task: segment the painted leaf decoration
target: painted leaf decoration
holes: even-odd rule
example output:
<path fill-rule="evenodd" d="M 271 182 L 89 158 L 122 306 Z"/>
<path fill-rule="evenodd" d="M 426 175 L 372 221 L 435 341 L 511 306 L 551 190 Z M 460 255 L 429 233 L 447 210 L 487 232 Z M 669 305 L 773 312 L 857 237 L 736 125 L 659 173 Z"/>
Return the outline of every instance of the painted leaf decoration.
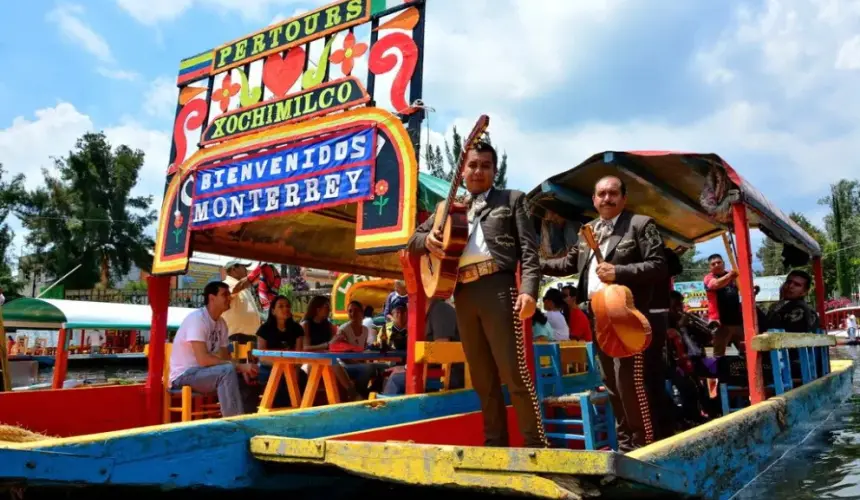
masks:
<path fill-rule="evenodd" d="M 277 53 L 268 56 L 264 64 L 263 73 L 263 82 L 267 88 L 273 92 L 277 97 L 284 97 L 301 75 L 303 70 L 306 53 L 303 47 L 296 47 L 291 49 L 283 56 Z"/>
<path fill-rule="evenodd" d="M 262 87 L 260 86 L 250 88 L 248 79 L 243 70 L 239 69 L 236 69 L 240 76 L 241 81 L 240 102 L 241 107 L 246 107 L 258 103 L 262 96 Z"/>
<path fill-rule="evenodd" d="M 187 152 L 187 145 L 186 130 L 193 130 L 202 126 L 208 105 L 205 99 L 200 98 L 196 98 L 187 103 L 181 110 L 174 124 L 173 139 L 175 147 L 175 156 L 168 169 L 168 175 L 176 170 L 181 163 L 185 161 Z"/>
<path fill-rule="evenodd" d="M 327 43 L 320 57 L 316 68 L 310 68 L 304 73 L 302 81 L 302 88 L 306 89 L 317 86 L 322 83 L 327 72 L 328 63 L 331 47 L 335 37 L 331 37 Z"/>

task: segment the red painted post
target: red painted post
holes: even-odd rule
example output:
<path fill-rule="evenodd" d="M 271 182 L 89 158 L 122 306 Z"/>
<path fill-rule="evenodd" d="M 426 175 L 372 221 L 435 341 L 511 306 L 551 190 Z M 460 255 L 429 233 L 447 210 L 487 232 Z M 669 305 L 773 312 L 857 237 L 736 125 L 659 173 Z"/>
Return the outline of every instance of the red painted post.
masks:
<path fill-rule="evenodd" d="M 424 341 L 425 335 L 426 297 L 421 280 L 420 271 L 420 256 L 411 254 L 404 250 L 400 254 L 400 259 L 407 288 L 408 300 L 407 341 L 406 394 L 415 394 L 424 392 L 424 375 L 423 364 L 415 364 L 415 342 Z"/>
<path fill-rule="evenodd" d="M 819 316 L 820 326 L 826 333 L 827 327 L 825 315 L 825 286 L 824 282 L 822 261 L 820 256 L 813 259 L 813 265 L 814 279 L 816 294 L 816 308 Z"/>
<path fill-rule="evenodd" d="M 761 362 L 758 352 L 752 349 L 752 341 L 758 332 L 757 317 L 753 287 L 752 259 L 750 239 L 746 206 L 742 203 L 736 203 L 732 205 L 737 248 L 737 258 L 742 304 L 742 309 L 747 366 L 751 405 L 757 404 L 765 399 Z"/>
<path fill-rule="evenodd" d="M 170 288 L 170 276 L 148 276 L 148 293 L 152 314 L 149 347 L 148 371 L 146 384 L 147 410 L 149 425 L 162 424 L 162 408 L 165 389 L 163 385 L 163 376 L 165 357 L 165 344 L 167 340 L 167 322 Z"/>
<path fill-rule="evenodd" d="M 67 370 L 68 350 L 69 343 L 72 333 L 64 328 L 59 330 L 52 381 L 52 389 L 62 389 L 65 379 Z"/>

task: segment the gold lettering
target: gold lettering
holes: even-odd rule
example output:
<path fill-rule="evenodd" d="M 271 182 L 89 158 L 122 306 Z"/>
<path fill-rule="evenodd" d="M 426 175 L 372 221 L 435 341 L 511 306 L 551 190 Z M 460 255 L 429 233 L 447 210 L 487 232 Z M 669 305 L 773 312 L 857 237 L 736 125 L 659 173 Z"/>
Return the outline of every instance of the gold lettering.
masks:
<path fill-rule="evenodd" d="M 335 89 L 332 87 L 330 87 L 325 89 L 320 92 L 319 102 L 322 109 L 328 108 L 332 106 L 335 92 Z"/>
<path fill-rule="evenodd" d="M 348 22 L 361 16 L 363 8 L 363 4 L 365 0 L 350 0 L 346 6 L 347 11 L 346 20 Z"/>
<path fill-rule="evenodd" d="M 305 37 L 313 34 L 317 31 L 320 14 L 318 11 L 317 13 L 304 17 L 305 31 Z"/>
<path fill-rule="evenodd" d="M 226 118 L 226 129 L 227 133 L 231 135 L 235 133 L 237 128 L 238 122 L 236 115 L 232 115 Z"/>
<path fill-rule="evenodd" d="M 338 86 L 337 93 L 337 98 L 339 103 L 342 104 L 346 103 L 349 99 L 352 93 L 352 81 L 345 81 Z"/>
<path fill-rule="evenodd" d="M 276 109 L 276 113 L 275 122 L 279 123 L 287 120 L 291 117 L 292 113 L 292 103 L 293 99 L 289 99 L 279 102 L 275 103 Z"/>
<path fill-rule="evenodd" d="M 286 38 L 286 42 L 290 42 L 295 40 L 299 35 L 301 28 L 299 21 L 294 21 L 286 26 L 286 32 L 285 36 Z"/>
<path fill-rule="evenodd" d="M 231 45 L 223 48 L 219 52 L 219 61 L 216 67 L 217 68 L 223 67 L 229 63 L 225 60 L 231 55 L 233 49 Z"/>
<path fill-rule="evenodd" d="M 238 128 L 241 133 L 245 131 L 250 127 L 251 114 L 246 112 L 239 115 L 238 123 L 239 121 Z"/>
<path fill-rule="evenodd" d="M 265 34 L 258 34 L 253 37 L 253 41 L 254 43 L 252 51 L 252 55 L 257 55 L 265 50 Z"/>
<path fill-rule="evenodd" d="M 315 101 L 313 102 L 313 106 L 311 109 L 311 99 L 313 96 L 313 92 L 309 92 L 303 96 L 305 97 L 304 109 L 302 113 L 304 115 L 312 113 L 317 110 L 317 102 Z"/>
<path fill-rule="evenodd" d="M 272 29 L 269 31 L 270 43 L 270 48 L 274 48 L 280 45 L 280 37 L 284 30 L 284 26 L 282 25 Z"/>
<path fill-rule="evenodd" d="M 340 12 L 340 7 L 341 6 L 337 5 L 326 9 L 326 19 L 325 30 L 337 25 L 341 24 L 342 20 Z"/>
<path fill-rule="evenodd" d="M 251 111 L 253 117 L 253 121 L 251 127 L 255 129 L 260 127 L 264 125 L 265 107 L 259 107 Z"/>
<path fill-rule="evenodd" d="M 244 59 L 247 55 L 246 51 L 247 51 L 248 40 L 246 39 L 241 41 L 236 44 L 236 50 L 235 61 Z"/>

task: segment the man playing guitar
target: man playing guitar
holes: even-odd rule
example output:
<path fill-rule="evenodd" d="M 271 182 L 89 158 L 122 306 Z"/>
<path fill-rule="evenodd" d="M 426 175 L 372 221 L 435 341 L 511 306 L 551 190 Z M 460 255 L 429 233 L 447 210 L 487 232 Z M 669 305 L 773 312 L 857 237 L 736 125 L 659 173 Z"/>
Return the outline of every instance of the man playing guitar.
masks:
<path fill-rule="evenodd" d="M 469 228 L 468 241 L 459 260 L 459 271 L 454 294 L 458 327 L 474 387 L 480 398 L 484 422 L 485 442 L 486 446 L 509 446 L 505 404 L 500 384 L 507 385 L 526 447 L 547 447 L 534 390 L 526 364 L 521 331 L 517 331 L 519 321 L 533 316 L 541 277 L 537 238 L 524 205 L 524 192 L 492 188 L 499 160 L 496 151 L 487 143 L 479 142 L 466 153 L 463 174 L 469 195 L 467 200 Z M 408 245 L 412 253 L 431 253 L 441 257 L 443 234 L 433 232 L 434 215 L 417 228 Z M 518 293 L 515 275 L 519 263 L 521 267 L 521 293 Z"/>

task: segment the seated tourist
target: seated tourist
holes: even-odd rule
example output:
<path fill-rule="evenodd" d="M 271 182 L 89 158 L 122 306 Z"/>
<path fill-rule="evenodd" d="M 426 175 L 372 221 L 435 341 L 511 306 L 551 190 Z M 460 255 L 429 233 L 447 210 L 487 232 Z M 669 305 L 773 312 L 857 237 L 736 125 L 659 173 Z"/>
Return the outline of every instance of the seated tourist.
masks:
<path fill-rule="evenodd" d="M 674 290 L 670 292 L 669 301 L 667 340 L 670 370 L 667 377 L 678 390 L 681 401 L 681 413 L 680 418 L 688 427 L 702 422 L 704 414 L 716 417 L 719 413 L 714 406 L 715 402 L 711 400 L 705 379 L 714 377 L 716 365 L 714 358 L 706 358 L 705 347 L 711 340 L 713 334 L 707 327 L 706 323 L 684 313 L 683 294 Z"/>
<path fill-rule="evenodd" d="M 360 396 L 366 399 L 368 395 L 368 387 L 371 380 L 378 372 L 377 364 L 369 363 L 338 360 L 339 364 L 335 371 L 339 384 L 345 389 L 352 400 Z M 363 325 L 364 309 L 361 303 L 357 301 L 352 301 L 348 304 L 347 311 L 349 321 L 340 326 L 331 342 L 332 345 L 339 343 L 352 347 L 357 351 L 363 351 L 367 345 L 367 339 L 369 335 L 369 329 Z"/>
<path fill-rule="evenodd" d="M 771 306 L 766 314 L 763 327 L 759 330 L 777 329 L 795 333 L 817 333 L 819 326 L 819 316 L 805 300 L 811 285 L 811 278 L 809 274 L 800 270 L 795 270 L 790 272 L 780 290 L 780 300 Z"/>
<path fill-rule="evenodd" d="M 190 313 L 183 321 L 174 339 L 170 360 L 170 370 L 169 381 L 172 388 L 176 389 L 187 386 L 200 393 L 217 393 L 222 415 L 226 417 L 253 412 L 253 403 L 244 402 L 239 378 L 237 373 L 241 373 L 247 384 L 257 375 L 258 367 L 253 364 L 233 364 L 228 348 L 228 328 L 222 316 L 230 307 L 230 289 L 224 282 L 210 282 L 204 289 L 204 306 Z"/>
<path fill-rule="evenodd" d="M 543 298 L 544 313 L 553 331 L 553 340 L 557 341 L 570 340 L 570 332 L 566 319 L 569 315 L 568 306 L 565 302 L 561 291 L 555 288 L 550 288 L 545 294 Z"/>
<path fill-rule="evenodd" d="M 293 318 L 289 299 L 279 294 L 271 304 L 266 322 L 256 331 L 257 347 L 263 350 L 275 350 L 302 351 L 304 333 L 302 328 Z M 281 377 L 274 401 L 275 407 L 285 407 L 290 406 L 290 400 L 285 378 Z M 271 372 L 271 366 L 268 362 L 260 361 L 259 380 L 263 386 L 268 382 Z M 298 375 L 300 387 L 306 384 L 306 374 L 299 370 Z"/>
<path fill-rule="evenodd" d="M 387 330 L 387 343 L 391 349 L 404 352 L 407 348 L 407 328 L 408 310 L 406 304 L 397 304 L 393 309 L 391 314 L 392 320 Z"/>
<path fill-rule="evenodd" d="M 439 299 L 429 299 L 427 303 L 425 323 L 425 340 L 429 342 L 460 342 L 459 332 L 456 320 L 456 311 L 450 303 Z M 388 395 L 405 394 L 405 366 L 395 366 L 385 384 L 383 394 Z M 451 381 L 449 385 L 450 390 L 464 387 L 465 373 L 465 364 L 458 363 L 451 367 Z M 404 308 L 402 322 L 405 324 L 407 312 Z M 405 325 L 403 330 L 405 336 Z"/>
<path fill-rule="evenodd" d="M 376 326 L 373 319 L 374 315 L 374 310 L 372 306 L 369 305 L 364 308 L 364 318 L 362 322 L 363 325 L 368 328 L 368 332 L 367 345 L 371 345 L 375 344 L 377 335 L 377 331 Z"/>
<path fill-rule="evenodd" d="M 532 323 L 532 332 L 534 341 L 550 342 L 554 341 L 554 334 L 553 329 L 549 322 L 547 317 L 541 309 L 536 309 L 531 319 Z"/>
<path fill-rule="evenodd" d="M 590 322 L 586 313 L 580 308 L 576 298 L 577 294 L 577 290 L 575 286 L 567 285 L 562 288 L 562 292 L 569 311 L 568 320 L 570 339 L 591 342 L 593 339 L 593 335 Z"/>
<path fill-rule="evenodd" d="M 383 315 L 386 321 L 391 321 L 393 317 L 393 311 L 396 307 L 401 305 L 406 306 L 408 302 L 408 298 L 407 289 L 405 281 L 397 280 L 395 283 L 395 289 L 390 293 L 385 302 L 383 308 Z"/>
<path fill-rule="evenodd" d="M 303 340 L 303 350 L 308 351 L 328 351 L 330 342 L 336 330 L 334 326 L 330 321 L 329 317 L 331 309 L 330 299 L 324 296 L 314 296 L 309 303 L 306 311 L 301 323 L 304 335 Z"/>

